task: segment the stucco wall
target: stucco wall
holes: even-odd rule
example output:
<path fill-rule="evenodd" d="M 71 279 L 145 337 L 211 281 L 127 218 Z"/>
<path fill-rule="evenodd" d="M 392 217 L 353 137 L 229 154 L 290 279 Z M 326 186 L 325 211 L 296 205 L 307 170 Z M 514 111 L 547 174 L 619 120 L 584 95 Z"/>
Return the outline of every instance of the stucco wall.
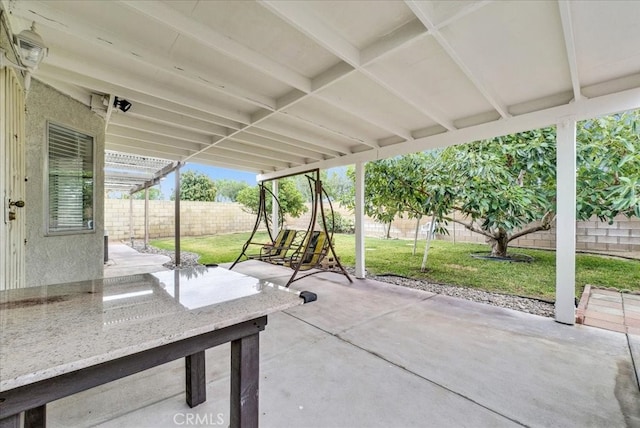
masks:
<path fill-rule="evenodd" d="M 27 287 L 98 278 L 103 275 L 104 173 L 104 120 L 91 111 L 88 107 L 38 81 L 34 77 L 26 101 L 26 168 L 28 180 L 26 184 L 26 207 L 27 239 L 26 264 L 27 268 L 26 281 Z M 95 140 L 95 201 L 94 212 L 95 232 L 60 236 L 45 236 L 45 182 L 44 171 L 46 148 L 46 125 L 48 119 L 93 136 Z"/>

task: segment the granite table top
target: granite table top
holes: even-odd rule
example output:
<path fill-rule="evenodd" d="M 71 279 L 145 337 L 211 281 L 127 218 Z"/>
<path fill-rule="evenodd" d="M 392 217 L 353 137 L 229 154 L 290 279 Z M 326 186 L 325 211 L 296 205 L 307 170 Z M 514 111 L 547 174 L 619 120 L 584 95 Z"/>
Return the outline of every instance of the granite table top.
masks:
<path fill-rule="evenodd" d="M 0 292 L 0 391 L 4 391 L 177 341 L 209 332 L 303 304 L 303 300 L 297 292 L 235 272 L 216 267 L 199 267 L 195 268 L 110 278 L 4 291 Z"/>

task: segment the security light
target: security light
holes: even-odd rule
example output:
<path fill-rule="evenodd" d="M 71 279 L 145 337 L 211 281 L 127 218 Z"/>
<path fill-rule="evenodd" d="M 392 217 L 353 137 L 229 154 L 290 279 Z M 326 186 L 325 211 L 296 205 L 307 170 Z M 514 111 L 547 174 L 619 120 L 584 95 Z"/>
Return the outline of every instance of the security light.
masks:
<path fill-rule="evenodd" d="M 126 112 L 131 108 L 132 104 L 126 100 L 124 99 L 120 99 L 117 97 L 115 97 L 113 106 L 119 108 L 122 112 Z"/>

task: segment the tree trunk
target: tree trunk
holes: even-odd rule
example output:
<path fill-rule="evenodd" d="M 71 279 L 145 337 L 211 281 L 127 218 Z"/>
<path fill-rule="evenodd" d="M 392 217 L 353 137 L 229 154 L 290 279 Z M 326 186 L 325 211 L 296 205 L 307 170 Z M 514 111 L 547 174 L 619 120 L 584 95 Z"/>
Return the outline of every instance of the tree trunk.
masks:
<path fill-rule="evenodd" d="M 508 234 L 504 230 L 500 230 L 497 235 L 492 238 L 488 240 L 492 248 L 491 256 L 498 257 L 507 257 L 507 252 L 509 240 Z"/>
<path fill-rule="evenodd" d="M 392 223 L 393 222 L 390 222 L 387 224 L 386 235 L 385 239 L 391 239 L 390 232 L 391 227 Z"/>

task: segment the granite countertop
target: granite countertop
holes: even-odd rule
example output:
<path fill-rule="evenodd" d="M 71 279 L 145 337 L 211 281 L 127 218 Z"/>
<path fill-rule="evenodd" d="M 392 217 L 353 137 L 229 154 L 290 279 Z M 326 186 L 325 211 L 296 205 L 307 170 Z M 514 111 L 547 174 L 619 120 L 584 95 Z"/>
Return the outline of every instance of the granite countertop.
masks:
<path fill-rule="evenodd" d="M 303 300 L 297 292 L 235 272 L 220 268 L 195 268 L 20 289 L 0 292 L 0 392 L 34 382 L 208 332 L 302 304 Z"/>

